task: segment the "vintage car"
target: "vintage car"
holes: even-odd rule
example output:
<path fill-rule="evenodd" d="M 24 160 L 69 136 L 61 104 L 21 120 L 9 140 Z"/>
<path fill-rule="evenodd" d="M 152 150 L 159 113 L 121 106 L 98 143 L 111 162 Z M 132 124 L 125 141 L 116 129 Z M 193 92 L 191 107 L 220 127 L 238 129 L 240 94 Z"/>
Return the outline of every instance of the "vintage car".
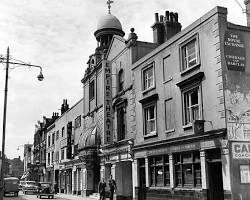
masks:
<path fill-rule="evenodd" d="M 51 198 L 53 199 L 54 197 L 55 192 L 54 191 L 52 183 L 48 182 L 39 182 L 37 188 L 37 199 L 38 197 L 40 198 L 46 196 L 46 197 Z"/>
<path fill-rule="evenodd" d="M 37 182 L 35 181 L 25 181 L 24 185 L 22 186 L 22 190 L 24 194 L 31 193 L 36 193 L 37 191 Z"/>
<path fill-rule="evenodd" d="M 6 196 L 6 194 L 14 194 L 14 196 L 18 196 L 19 191 L 18 187 L 19 183 L 19 179 L 15 177 L 7 177 L 9 178 L 4 178 L 4 196 Z"/>
<path fill-rule="evenodd" d="M 23 189 L 22 188 L 25 183 L 25 181 L 20 181 L 18 187 L 19 191 Z"/>

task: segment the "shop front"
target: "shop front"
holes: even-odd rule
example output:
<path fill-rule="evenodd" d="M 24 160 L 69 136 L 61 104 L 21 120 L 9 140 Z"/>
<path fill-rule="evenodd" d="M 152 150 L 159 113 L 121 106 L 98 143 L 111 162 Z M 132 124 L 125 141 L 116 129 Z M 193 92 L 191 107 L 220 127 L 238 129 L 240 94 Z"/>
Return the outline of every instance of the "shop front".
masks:
<path fill-rule="evenodd" d="M 100 175 L 101 173 L 101 178 L 104 178 L 107 184 L 111 174 L 116 183 L 117 189 L 117 190 L 115 194 L 117 200 L 122 199 L 132 199 L 132 194 L 133 189 L 132 182 L 132 167 L 133 155 L 131 150 L 131 146 L 132 144 L 131 140 L 124 140 L 117 143 L 110 145 L 104 146 L 102 147 L 101 164 Z"/>
<path fill-rule="evenodd" d="M 175 198 L 183 199 L 187 198 L 200 200 L 201 199 L 218 200 L 231 199 L 229 156 L 228 146 L 226 140 L 224 140 L 225 134 L 225 130 L 220 130 L 216 132 L 207 133 L 202 135 L 192 135 L 160 142 L 142 145 L 134 147 L 135 159 L 133 165 L 134 180 L 133 181 L 135 198 L 140 200 L 151 199 L 177 199 Z"/>

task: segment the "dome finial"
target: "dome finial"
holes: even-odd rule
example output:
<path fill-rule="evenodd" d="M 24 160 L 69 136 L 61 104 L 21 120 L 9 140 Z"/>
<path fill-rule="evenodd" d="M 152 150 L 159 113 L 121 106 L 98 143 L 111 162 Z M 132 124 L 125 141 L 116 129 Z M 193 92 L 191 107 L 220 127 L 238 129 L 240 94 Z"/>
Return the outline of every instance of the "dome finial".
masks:
<path fill-rule="evenodd" d="M 111 0 L 109 0 L 106 2 L 108 5 L 108 11 L 109 15 L 110 13 L 111 4 L 115 2 Z"/>

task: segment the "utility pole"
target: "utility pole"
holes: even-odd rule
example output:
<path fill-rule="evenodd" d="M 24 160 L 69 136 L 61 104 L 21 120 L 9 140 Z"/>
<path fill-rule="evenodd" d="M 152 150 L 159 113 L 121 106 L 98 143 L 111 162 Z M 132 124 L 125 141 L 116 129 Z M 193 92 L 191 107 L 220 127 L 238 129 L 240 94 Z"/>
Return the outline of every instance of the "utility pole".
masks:
<path fill-rule="evenodd" d="M 3 189 L 4 183 L 4 178 L 5 160 L 5 140 L 6 122 L 7 104 L 7 98 L 8 86 L 8 82 L 9 64 L 9 46 L 7 49 L 6 67 L 5 82 L 4 99 L 4 103 L 3 118 L 3 125 L 2 142 L 2 156 L 1 171 L 0 178 L 1 176 L 0 195 L 0 200 L 3 200 L 4 192 L 4 187 Z"/>
<path fill-rule="evenodd" d="M 9 50 L 9 46 L 7 49 L 7 54 L 6 59 L 4 58 L 0 58 L 0 63 L 6 63 L 6 70 L 5 81 L 4 100 L 3 119 L 3 123 L 2 142 L 2 159 L 0 177 L 0 200 L 3 200 L 4 192 L 4 179 L 5 161 L 5 144 L 6 126 L 6 121 L 7 107 L 7 103 L 8 85 L 8 80 L 9 68 L 9 64 L 13 64 L 25 66 L 34 67 L 40 68 L 40 73 L 37 77 L 39 81 L 41 81 L 45 78 L 44 77 L 42 73 L 42 67 L 37 65 L 28 64 L 23 62 L 10 62 Z"/>

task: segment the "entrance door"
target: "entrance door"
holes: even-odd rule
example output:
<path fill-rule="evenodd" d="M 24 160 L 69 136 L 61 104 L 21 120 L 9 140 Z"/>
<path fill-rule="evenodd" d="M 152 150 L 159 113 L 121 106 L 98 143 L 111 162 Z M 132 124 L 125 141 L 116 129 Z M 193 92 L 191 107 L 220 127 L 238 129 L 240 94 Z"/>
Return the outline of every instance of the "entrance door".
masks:
<path fill-rule="evenodd" d="M 211 161 L 213 162 L 208 162 L 208 170 L 209 176 L 208 174 L 209 180 L 209 186 L 208 199 L 211 200 L 224 200 L 223 182 L 222 175 L 222 166 L 221 162 L 215 162 Z"/>

